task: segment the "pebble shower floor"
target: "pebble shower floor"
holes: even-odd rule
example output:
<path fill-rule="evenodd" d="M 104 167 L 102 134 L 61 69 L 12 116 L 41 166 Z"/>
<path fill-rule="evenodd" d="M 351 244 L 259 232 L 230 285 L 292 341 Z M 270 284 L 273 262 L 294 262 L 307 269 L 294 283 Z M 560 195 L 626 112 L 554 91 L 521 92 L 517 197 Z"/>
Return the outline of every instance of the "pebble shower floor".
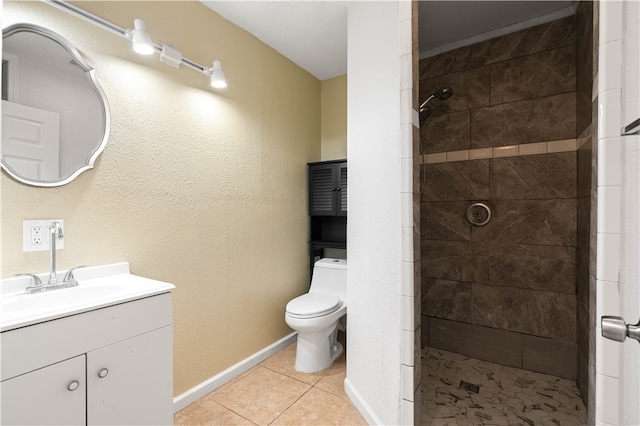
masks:
<path fill-rule="evenodd" d="M 422 348 L 422 425 L 476 425 L 571 426 L 587 424 L 587 414 L 575 382 L 557 377 L 491 363 L 432 348 Z M 478 385 L 478 393 L 473 392 L 477 389 L 472 385 Z"/>

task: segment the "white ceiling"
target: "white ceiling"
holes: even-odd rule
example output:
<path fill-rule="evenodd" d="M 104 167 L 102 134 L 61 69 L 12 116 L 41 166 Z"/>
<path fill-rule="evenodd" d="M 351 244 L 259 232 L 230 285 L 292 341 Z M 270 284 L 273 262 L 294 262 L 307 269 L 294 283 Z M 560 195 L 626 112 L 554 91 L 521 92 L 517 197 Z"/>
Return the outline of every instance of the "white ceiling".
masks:
<path fill-rule="evenodd" d="M 268 0 L 248 1 L 235 1 L 201 0 L 208 7 L 269 45 L 320 80 L 330 78 L 347 73 L 347 13 L 348 1 Z M 542 15 L 575 3 L 575 1 L 442 1 L 422 0 L 419 5 L 420 51 L 426 50 Z"/>
<path fill-rule="evenodd" d="M 546 14 L 553 11 L 573 5 L 576 1 L 419 1 L 419 41 L 420 51 L 425 51 L 472 36 L 484 33 Z"/>
<path fill-rule="evenodd" d="M 297 0 L 281 1 L 275 0 L 235 1 L 200 0 L 208 7 L 269 45 L 320 80 L 346 74 L 347 48 L 347 1 L 315 1 Z"/>

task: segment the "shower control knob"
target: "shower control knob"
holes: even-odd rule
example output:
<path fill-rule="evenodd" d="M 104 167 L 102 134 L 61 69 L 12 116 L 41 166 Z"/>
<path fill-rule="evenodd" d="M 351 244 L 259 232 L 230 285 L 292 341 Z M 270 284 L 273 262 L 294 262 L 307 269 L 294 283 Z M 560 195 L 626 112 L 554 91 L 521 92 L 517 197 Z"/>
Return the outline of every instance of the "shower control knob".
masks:
<path fill-rule="evenodd" d="M 601 319 L 602 336 L 609 339 L 620 342 L 624 342 L 628 336 L 640 342 L 640 322 L 635 325 L 627 325 L 623 318 L 615 316 L 603 316 Z"/>

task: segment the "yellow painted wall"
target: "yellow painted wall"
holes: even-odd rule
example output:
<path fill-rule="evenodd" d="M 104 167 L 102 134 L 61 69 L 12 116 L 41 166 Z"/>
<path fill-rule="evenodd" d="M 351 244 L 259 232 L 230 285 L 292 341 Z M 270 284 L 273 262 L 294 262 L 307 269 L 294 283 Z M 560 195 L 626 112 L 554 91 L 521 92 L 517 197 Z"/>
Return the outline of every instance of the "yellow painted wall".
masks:
<path fill-rule="evenodd" d="M 197 2 L 76 2 L 80 7 L 130 29 L 135 17 L 144 19 L 155 42 L 167 41 L 196 62 L 209 65 L 213 59 L 221 60 L 230 86 L 223 91 L 212 91 L 206 76 L 185 68 L 175 69 L 159 62 L 159 58 L 136 56 L 127 40 L 41 2 L 4 1 L 3 27 L 19 22 L 33 23 L 52 29 L 71 41 L 94 68 L 111 105 L 111 139 L 93 170 L 84 173 L 75 181 L 60 188 L 40 189 L 20 184 L 1 173 L 2 277 L 21 272 L 45 272 L 48 268 L 48 252 L 22 253 L 21 232 L 23 219 L 65 219 L 65 248 L 58 253 L 59 270 L 82 264 L 96 265 L 128 261 L 134 274 L 174 283 L 174 393 L 178 395 L 291 332 L 284 320 L 284 307 L 291 298 L 306 291 L 308 275 L 306 162 L 320 160 L 320 82 L 266 45 Z"/>
<path fill-rule="evenodd" d="M 321 158 L 323 161 L 328 160 L 343 159 L 347 157 L 347 76 L 344 75 L 321 81 Z"/>

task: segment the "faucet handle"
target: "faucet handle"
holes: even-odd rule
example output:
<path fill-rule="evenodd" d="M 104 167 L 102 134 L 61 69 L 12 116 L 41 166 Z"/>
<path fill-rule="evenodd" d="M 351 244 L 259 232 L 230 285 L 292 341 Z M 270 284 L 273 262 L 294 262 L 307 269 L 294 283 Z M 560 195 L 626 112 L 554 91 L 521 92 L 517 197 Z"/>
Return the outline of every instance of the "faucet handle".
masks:
<path fill-rule="evenodd" d="M 43 285 L 42 281 L 37 275 L 29 273 L 22 273 L 14 275 L 17 276 L 27 276 L 31 277 L 30 283 L 28 287 L 29 288 L 35 287 L 39 287 Z"/>
<path fill-rule="evenodd" d="M 76 270 L 80 268 L 84 268 L 87 266 L 85 265 L 81 265 L 83 266 L 79 266 L 69 269 L 66 273 L 62 282 L 75 281 L 74 272 Z"/>

